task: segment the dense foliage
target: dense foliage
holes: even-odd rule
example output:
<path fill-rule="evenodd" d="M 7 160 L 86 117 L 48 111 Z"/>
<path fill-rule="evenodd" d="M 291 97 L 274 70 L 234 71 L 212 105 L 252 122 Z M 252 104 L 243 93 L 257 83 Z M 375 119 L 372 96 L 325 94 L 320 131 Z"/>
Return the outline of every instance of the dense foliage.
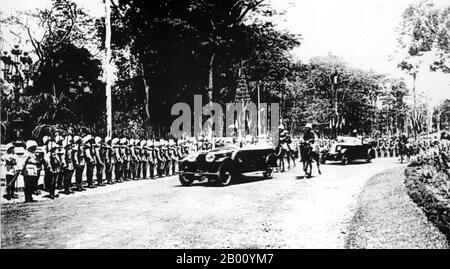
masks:
<path fill-rule="evenodd" d="M 204 104 L 211 100 L 222 104 L 235 101 L 238 85 L 245 85 L 253 102 L 257 101 L 257 89 L 260 89 L 261 102 L 279 102 L 285 126 L 297 134 L 308 121 L 314 123 L 323 134 L 331 135 L 330 127 L 338 125 L 340 133 L 345 134 L 355 129 L 368 134 L 375 132 L 395 134 L 406 129 L 407 108 L 405 101 L 408 91 L 403 81 L 348 66 L 343 60 L 332 54 L 314 58 L 307 64 L 293 60 L 290 51 L 301 44 L 301 37 L 279 29 L 272 18 L 280 13 L 271 7 L 268 1 L 256 0 L 158 0 L 154 1 L 120 0 L 105 2 L 112 5 L 111 15 L 113 63 L 115 67 L 115 79 L 112 90 L 113 132 L 114 136 L 157 137 L 168 136 L 170 125 L 174 117 L 169 114 L 172 105 L 179 102 L 193 103 L 193 94 L 202 94 Z M 105 135 L 105 87 L 102 80 L 105 27 L 104 18 L 92 18 L 70 0 L 53 0 L 50 8 L 30 13 L 19 13 L 4 20 L 0 23 L 19 25 L 33 46 L 36 59 L 33 71 L 33 82 L 16 103 L 10 94 L 3 95 L 2 106 L 3 120 L 1 130 L 5 130 L 11 120 L 18 117 L 26 121 L 25 137 L 39 137 L 55 130 L 86 131 Z M 32 22 L 40 27 L 42 34 L 38 36 L 29 29 Z M 333 84 L 330 75 L 339 74 L 337 83 Z M 3 82 L 2 87 L 9 87 Z"/>

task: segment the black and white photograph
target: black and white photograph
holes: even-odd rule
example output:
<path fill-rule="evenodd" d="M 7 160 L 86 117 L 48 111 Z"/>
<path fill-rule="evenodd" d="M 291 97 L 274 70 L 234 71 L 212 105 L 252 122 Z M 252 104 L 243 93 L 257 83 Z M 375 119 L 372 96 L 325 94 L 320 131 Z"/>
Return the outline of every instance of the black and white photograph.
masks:
<path fill-rule="evenodd" d="M 449 249 L 450 239 L 450 2 L 446 0 L 39 0 L 0 0 L 0 151 L 1 249 L 107 249 L 184 250 L 167 263 L 206 266 L 217 264 L 272 264 L 283 260 L 277 251 L 289 250 L 380 249 Z M 222 250 L 227 254 L 191 255 L 188 250 Z"/>

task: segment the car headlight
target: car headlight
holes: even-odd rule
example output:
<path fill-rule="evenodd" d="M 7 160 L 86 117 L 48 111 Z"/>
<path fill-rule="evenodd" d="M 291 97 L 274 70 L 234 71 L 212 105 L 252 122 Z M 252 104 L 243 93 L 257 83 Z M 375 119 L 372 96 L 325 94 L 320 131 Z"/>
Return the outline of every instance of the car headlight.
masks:
<path fill-rule="evenodd" d="M 188 156 L 187 160 L 190 162 L 195 162 L 198 156 L 198 154 L 192 154 Z"/>
<path fill-rule="evenodd" d="M 205 160 L 208 162 L 213 162 L 215 160 L 215 156 L 213 154 L 209 153 L 205 156 Z"/>
<path fill-rule="evenodd" d="M 341 151 L 342 147 L 340 146 L 336 146 L 335 152 L 336 151 L 337 152 Z"/>

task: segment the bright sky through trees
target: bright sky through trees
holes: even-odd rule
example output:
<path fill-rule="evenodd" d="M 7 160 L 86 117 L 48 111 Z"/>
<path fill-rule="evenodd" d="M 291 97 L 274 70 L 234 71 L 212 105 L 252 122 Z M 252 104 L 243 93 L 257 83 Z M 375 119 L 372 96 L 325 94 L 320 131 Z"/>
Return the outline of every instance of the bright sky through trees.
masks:
<path fill-rule="evenodd" d="M 271 0 L 271 4 L 278 9 L 287 11 L 279 22 L 280 27 L 287 28 L 290 32 L 302 34 L 303 38 L 301 46 L 294 51 L 294 56 L 307 63 L 311 57 L 326 55 L 329 51 L 343 58 L 352 66 L 367 70 L 373 70 L 377 72 L 392 74 L 399 77 L 405 77 L 409 86 L 412 79 L 396 68 L 397 63 L 389 60 L 389 56 L 393 54 L 396 48 L 396 37 L 395 28 L 399 23 L 403 12 L 413 0 L 286 0 Z M 418 77 L 417 85 L 418 91 L 427 92 L 432 98 L 434 104 L 445 98 L 450 98 L 450 76 L 437 73 L 431 73 L 426 70 Z M 13 1 L 2 1 L 2 11 L 6 13 L 13 8 L 21 10 L 45 7 L 49 4 L 51 0 L 15 0 Z M 104 16 L 104 8 L 101 0 L 74 0 L 95 16 Z M 438 7 L 449 3 L 445 0 L 433 0 Z M 3 28 L 4 37 L 9 37 Z"/>

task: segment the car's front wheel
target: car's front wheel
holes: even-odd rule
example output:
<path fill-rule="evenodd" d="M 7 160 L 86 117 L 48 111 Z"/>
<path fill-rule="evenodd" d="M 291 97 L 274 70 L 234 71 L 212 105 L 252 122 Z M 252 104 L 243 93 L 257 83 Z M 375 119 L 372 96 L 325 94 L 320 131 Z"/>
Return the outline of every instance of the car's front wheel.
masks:
<path fill-rule="evenodd" d="M 220 186 L 229 186 L 232 182 L 235 177 L 236 177 L 236 173 L 233 170 L 229 164 L 225 163 L 221 165 L 218 172 L 218 182 Z"/>
<path fill-rule="evenodd" d="M 182 185 L 185 186 L 191 186 L 193 183 L 195 179 L 195 177 L 194 175 L 182 174 L 182 172 L 179 176 L 179 180 Z"/>
<path fill-rule="evenodd" d="M 347 155 L 348 154 L 343 154 L 341 160 L 342 164 L 344 165 L 348 165 L 349 163 L 349 159 Z"/>

